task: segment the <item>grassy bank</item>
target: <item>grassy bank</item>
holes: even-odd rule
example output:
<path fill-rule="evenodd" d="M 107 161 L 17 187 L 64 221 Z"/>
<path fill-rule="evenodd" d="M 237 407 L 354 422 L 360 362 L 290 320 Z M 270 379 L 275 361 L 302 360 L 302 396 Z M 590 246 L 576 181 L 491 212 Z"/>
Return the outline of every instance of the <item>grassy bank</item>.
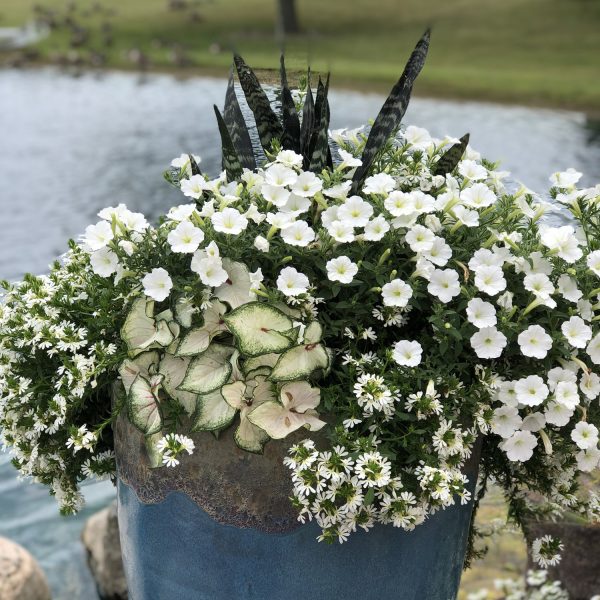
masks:
<path fill-rule="evenodd" d="M 600 35 L 600 4 L 594 0 L 459 0 L 450 3 L 436 0 L 351 0 L 296 0 L 303 33 L 286 41 L 289 66 L 303 68 L 308 57 L 317 70 L 331 70 L 338 85 L 385 90 L 397 77 L 412 46 L 428 24 L 434 26 L 433 41 L 428 64 L 417 85 L 416 92 L 421 95 L 525 103 L 600 111 Z M 106 57 L 106 66 L 131 69 L 140 58 L 132 49 L 141 50 L 151 69 L 175 68 L 189 73 L 218 70 L 225 73 L 230 62 L 230 50 L 236 48 L 252 65 L 265 68 L 276 66 L 279 49 L 274 37 L 276 0 L 188 0 L 185 10 L 169 10 L 167 0 L 100 0 L 101 7 L 115 12 L 111 15 L 101 10 L 90 10 L 96 3 L 91 0 L 77 0 L 71 18 L 90 33 L 81 55 L 90 48 Z M 43 61 L 66 55 L 72 34 L 64 25 L 38 44 Z M 3 0 L 0 6 L 0 26 L 20 25 L 33 16 L 28 0 Z M 66 16 L 66 0 L 40 0 L 41 5 L 58 10 L 59 20 Z M 101 25 L 107 21 L 112 27 L 102 30 Z M 104 46 L 107 37 L 113 44 Z"/>

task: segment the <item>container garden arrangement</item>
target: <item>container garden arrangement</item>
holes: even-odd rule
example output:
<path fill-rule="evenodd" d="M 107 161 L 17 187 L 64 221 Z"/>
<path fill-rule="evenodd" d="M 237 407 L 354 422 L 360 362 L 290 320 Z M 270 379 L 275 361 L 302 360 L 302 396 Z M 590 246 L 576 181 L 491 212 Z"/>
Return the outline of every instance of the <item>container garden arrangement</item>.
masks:
<path fill-rule="evenodd" d="M 387 598 L 446 600 L 456 595 L 465 556 L 474 547 L 473 513 L 491 481 L 503 488 L 513 521 L 525 525 L 535 513 L 568 510 L 592 521 L 598 518 L 600 503 L 592 492 L 578 490 L 578 473 L 597 469 L 600 380 L 600 188 L 578 189 L 580 174 L 572 169 L 553 174 L 547 201 L 526 188 L 506 183 L 507 175 L 469 146 L 469 137 L 436 139 L 420 127 L 399 128 L 416 78 L 423 66 L 430 40 L 427 31 L 415 48 L 402 75 L 370 128 L 329 132 L 328 80 L 290 90 L 282 59 L 280 96 L 274 104 L 241 57 L 234 57 L 235 73 L 257 129 L 247 126 L 231 74 L 223 112 L 215 108 L 222 144 L 223 171 L 215 179 L 202 172 L 200 158 L 187 153 L 173 161 L 165 176 L 186 198 L 153 224 L 121 204 L 105 209 L 46 275 L 6 283 L 0 314 L 0 429 L 19 472 L 49 486 L 65 515 L 82 506 L 80 484 L 87 478 L 110 477 L 117 483 L 122 544 L 132 599 Z M 537 543 L 537 555 L 546 562 L 559 560 L 561 541 L 548 535 Z M 530 491 L 545 499 L 543 504 L 528 501 Z"/>

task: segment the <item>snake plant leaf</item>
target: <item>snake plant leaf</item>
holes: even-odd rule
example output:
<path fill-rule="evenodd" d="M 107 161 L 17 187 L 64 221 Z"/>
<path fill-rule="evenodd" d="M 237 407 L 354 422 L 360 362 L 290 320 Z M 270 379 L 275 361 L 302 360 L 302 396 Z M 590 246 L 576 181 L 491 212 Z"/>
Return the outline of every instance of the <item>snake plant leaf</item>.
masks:
<path fill-rule="evenodd" d="M 196 175 L 200 175 L 202 174 L 200 169 L 193 155 L 189 154 L 188 154 L 190 166 L 190 168 L 192 176 Z"/>
<path fill-rule="evenodd" d="M 226 383 L 230 376 L 232 371 L 231 357 L 234 351 L 234 347 L 213 343 L 201 354 L 192 359 L 183 381 L 177 389 L 203 395 L 207 394 L 219 388 Z"/>
<path fill-rule="evenodd" d="M 322 344 L 309 343 L 296 346 L 284 352 L 280 357 L 269 377 L 270 381 L 291 381 L 305 378 L 309 376 L 318 369 L 326 370 L 329 365 L 330 357 L 325 348 Z"/>
<path fill-rule="evenodd" d="M 471 135 L 468 133 L 460 138 L 459 142 L 452 145 L 439 159 L 435 166 L 434 175 L 445 175 L 453 171 L 460 161 L 467 147 Z"/>
<path fill-rule="evenodd" d="M 280 310 L 263 302 L 250 302 L 239 307 L 223 317 L 225 323 L 236 339 L 237 345 L 240 351 L 247 356 L 252 357 L 270 353 L 279 353 L 291 347 L 294 342 L 285 334 L 293 329 L 293 321 Z"/>
<path fill-rule="evenodd" d="M 303 115 L 300 133 L 300 142 L 301 152 L 305 158 L 303 168 L 308 169 L 308 154 L 315 118 L 315 109 L 314 100 L 311 87 L 311 73 L 309 68 L 307 76 L 307 87 L 304 105 L 303 106 Z"/>
<path fill-rule="evenodd" d="M 196 411 L 192 419 L 192 424 L 191 431 L 195 432 L 200 431 L 213 431 L 223 429 L 230 425 L 234 418 L 237 411 L 226 402 L 222 394 L 220 388 L 208 394 L 198 396 Z"/>
<path fill-rule="evenodd" d="M 231 139 L 240 161 L 242 167 L 251 170 L 256 169 L 256 160 L 254 154 L 251 140 L 247 125 L 239 105 L 234 85 L 233 68 L 230 73 L 225 100 L 225 105 L 223 113 L 223 119 L 230 133 Z"/>
<path fill-rule="evenodd" d="M 214 109 L 218 124 L 222 145 L 222 166 L 226 173 L 229 181 L 235 180 L 242 176 L 242 166 L 239 157 L 231 139 L 231 135 L 225 122 L 219 110 L 215 104 Z"/>
<path fill-rule="evenodd" d="M 283 130 L 278 118 L 272 108 L 269 100 L 266 94 L 262 88 L 255 74 L 240 56 L 236 54 L 234 60 L 240 83 L 247 101 L 248 105 L 253 112 L 261 144 L 265 150 L 269 150 L 273 139 L 281 139 Z"/>
<path fill-rule="evenodd" d="M 137 375 L 130 388 L 127 398 L 127 407 L 129 420 L 133 425 L 146 435 L 157 433 L 162 428 L 162 419 L 156 397 L 149 381 L 141 375 Z"/>
<path fill-rule="evenodd" d="M 363 164 L 356 169 L 353 179 L 351 193 L 356 195 L 362 186 L 377 155 L 390 137 L 398 128 L 408 106 L 414 82 L 423 68 L 429 47 L 430 35 L 431 30 L 427 29 L 415 47 L 398 82 L 393 87 L 390 94 L 386 100 L 372 126 L 361 159 Z"/>
<path fill-rule="evenodd" d="M 292 150 L 297 153 L 301 153 L 300 142 L 300 121 L 291 92 L 288 85 L 284 56 L 281 54 L 280 63 L 281 85 L 281 118 L 283 129 L 283 133 L 281 139 L 282 148 Z"/>
<path fill-rule="evenodd" d="M 319 174 L 327 165 L 330 152 L 328 142 L 329 116 L 329 108 L 327 99 L 329 84 L 329 74 L 325 86 L 319 78 L 315 107 L 315 121 L 309 151 L 309 170 Z"/>

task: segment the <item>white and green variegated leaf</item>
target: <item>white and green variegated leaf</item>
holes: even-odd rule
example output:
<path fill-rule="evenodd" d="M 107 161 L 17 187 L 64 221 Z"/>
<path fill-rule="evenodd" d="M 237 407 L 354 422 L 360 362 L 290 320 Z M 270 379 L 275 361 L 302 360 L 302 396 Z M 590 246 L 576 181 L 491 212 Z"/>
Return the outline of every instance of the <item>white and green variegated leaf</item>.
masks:
<path fill-rule="evenodd" d="M 283 332 L 289 332 L 293 327 L 291 319 L 281 311 L 263 302 L 250 302 L 239 307 L 223 317 L 226 324 L 235 337 L 241 352 L 251 357 L 275 352 L 279 353 L 289 348 L 292 344 L 291 340 Z"/>
<path fill-rule="evenodd" d="M 234 434 L 234 439 L 239 448 L 249 452 L 260 454 L 262 453 L 265 445 L 270 439 L 267 433 L 249 421 L 245 414 L 241 414 L 240 423 Z"/>
<path fill-rule="evenodd" d="M 155 341 L 156 333 L 156 323 L 152 317 L 153 301 L 148 301 L 144 298 L 138 298 L 134 302 L 126 318 L 121 331 L 121 337 L 126 344 L 129 351 L 138 351 L 144 349 Z"/>
<path fill-rule="evenodd" d="M 312 321 L 306 328 L 304 332 L 304 344 L 314 344 L 320 342 L 322 337 L 322 326 L 316 321 Z"/>
<path fill-rule="evenodd" d="M 192 431 L 211 431 L 220 430 L 230 425 L 234 418 L 237 411 L 225 401 L 219 389 L 208 394 L 198 396 L 196 411 L 192 420 Z"/>
<path fill-rule="evenodd" d="M 219 301 L 214 301 L 210 307 L 203 311 L 203 323 L 202 327 L 207 330 L 213 335 L 227 330 L 223 317 L 227 310 L 227 307 Z"/>
<path fill-rule="evenodd" d="M 322 344 L 308 344 L 296 346 L 283 353 L 280 357 L 269 377 L 270 381 L 291 381 L 305 378 L 311 375 L 315 371 L 319 369 L 327 369 L 329 362 L 329 356 L 325 348 Z"/>
<path fill-rule="evenodd" d="M 195 307 L 190 299 L 183 296 L 176 301 L 175 308 L 175 317 L 180 325 L 186 328 L 190 328 L 192 324 L 193 316 L 199 310 Z"/>
<path fill-rule="evenodd" d="M 162 347 L 166 347 L 170 345 L 173 341 L 175 337 L 171 329 L 171 322 L 165 320 L 161 320 L 156 323 L 157 329 L 153 345 L 155 344 Z"/>
<path fill-rule="evenodd" d="M 162 424 L 162 419 L 156 397 L 149 381 L 141 375 L 137 375 L 130 388 L 127 398 L 128 415 L 129 419 L 133 425 L 146 435 L 154 434 L 161 430 Z"/>
<path fill-rule="evenodd" d="M 161 431 L 153 434 L 146 436 L 144 440 L 150 469 L 154 469 L 162 466 L 162 453 L 157 449 L 156 445 L 163 437 Z"/>
<path fill-rule="evenodd" d="M 154 319 L 157 321 L 166 321 L 168 322 L 173 320 L 173 314 L 171 310 L 167 309 L 155 315 Z"/>
<path fill-rule="evenodd" d="M 221 387 L 227 382 L 232 371 L 231 357 L 234 351 L 234 347 L 213 343 L 201 354 L 193 358 L 189 366 L 185 377 L 178 389 L 191 392 L 198 394 L 206 394 Z"/>
<path fill-rule="evenodd" d="M 181 404 L 190 416 L 196 409 L 197 394 L 190 392 L 178 389 L 179 385 L 183 382 L 191 361 L 189 357 L 179 357 L 168 353 L 163 356 L 159 366 L 159 373 L 163 375 L 163 380 L 162 385 L 167 394 Z"/>
<path fill-rule="evenodd" d="M 134 359 L 125 359 L 119 368 L 119 374 L 127 394 L 131 386 L 138 374 L 148 377 L 155 371 L 152 367 L 158 367 L 159 357 L 157 351 L 148 351 L 140 354 Z"/>
<path fill-rule="evenodd" d="M 205 351 L 209 346 L 211 338 L 211 333 L 208 329 L 201 327 L 189 331 L 181 340 L 177 348 L 177 355 L 182 356 L 193 356 Z"/>
<path fill-rule="evenodd" d="M 223 284 L 215 289 L 213 293 L 220 301 L 228 303 L 232 310 L 255 299 L 255 295 L 250 292 L 252 285 L 248 268 L 242 263 L 225 258 L 222 260 L 223 266 L 228 275 L 228 280 Z"/>
<path fill-rule="evenodd" d="M 272 369 L 275 365 L 281 354 L 275 353 L 269 353 L 258 356 L 249 358 L 244 362 L 243 367 L 243 371 L 248 375 L 250 372 L 260 368 L 268 367 L 268 368 Z"/>
<path fill-rule="evenodd" d="M 244 381 L 240 380 L 224 385 L 221 389 L 221 394 L 224 400 L 229 405 L 236 410 L 242 410 L 246 405 L 245 399 L 246 385 Z"/>

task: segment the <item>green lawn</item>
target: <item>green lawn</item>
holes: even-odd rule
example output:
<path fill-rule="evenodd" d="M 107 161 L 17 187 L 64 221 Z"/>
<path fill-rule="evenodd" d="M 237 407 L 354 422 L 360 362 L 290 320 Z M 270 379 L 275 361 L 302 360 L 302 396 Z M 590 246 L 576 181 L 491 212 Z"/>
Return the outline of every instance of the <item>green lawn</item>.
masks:
<path fill-rule="evenodd" d="M 333 84 L 383 90 L 396 79 L 411 48 L 427 25 L 433 25 L 432 46 L 427 66 L 416 87 L 417 94 L 463 98 L 483 99 L 585 109 L 594 112 L 600 111 L 600 3 L 596 0 L 362 0 L 297 0 L 299 16 L 304 34 L 287 40 L 288 63 L 293 67 L 303 67 L 308 56 L 317 70 L 333 72 Z M 199 20 L 191 19 L 191 10 L 169 11 L 166 0 L 100 0 L 101 5 L 117 11 L 113 18 L 114 42 L 108 51 L 108 66 L 132 67 L 126 52 L 135 46 L 149 55 L 152 69 L 173 68 L 172 51 L 164 45 L 179 43 L 192 64 L 184 70 L 226 73 L 232 48 L 237 49 L 254 66 L 266 68 L 276 66 L 279 49 L 274 37 L 275 0 L 204 0 L 198 7 Z M 30 0 L 1 0 L 0 5 L 0 26 L 16 25 L 27 21 L 32 15 Z M 99 24 L 106 18 L 97 14 L 84 16 L 85 10 L 97 3 L 93 0 L 77 0 L 73 17 L 92 31 L 90 47 L 101 49 Z M 60 28 L 39 45 L 44 61 L 68 49 L 68 33 Z M 38 0 L 39 4 L 55 8 L 64 14 L 66 0 Z"/>

